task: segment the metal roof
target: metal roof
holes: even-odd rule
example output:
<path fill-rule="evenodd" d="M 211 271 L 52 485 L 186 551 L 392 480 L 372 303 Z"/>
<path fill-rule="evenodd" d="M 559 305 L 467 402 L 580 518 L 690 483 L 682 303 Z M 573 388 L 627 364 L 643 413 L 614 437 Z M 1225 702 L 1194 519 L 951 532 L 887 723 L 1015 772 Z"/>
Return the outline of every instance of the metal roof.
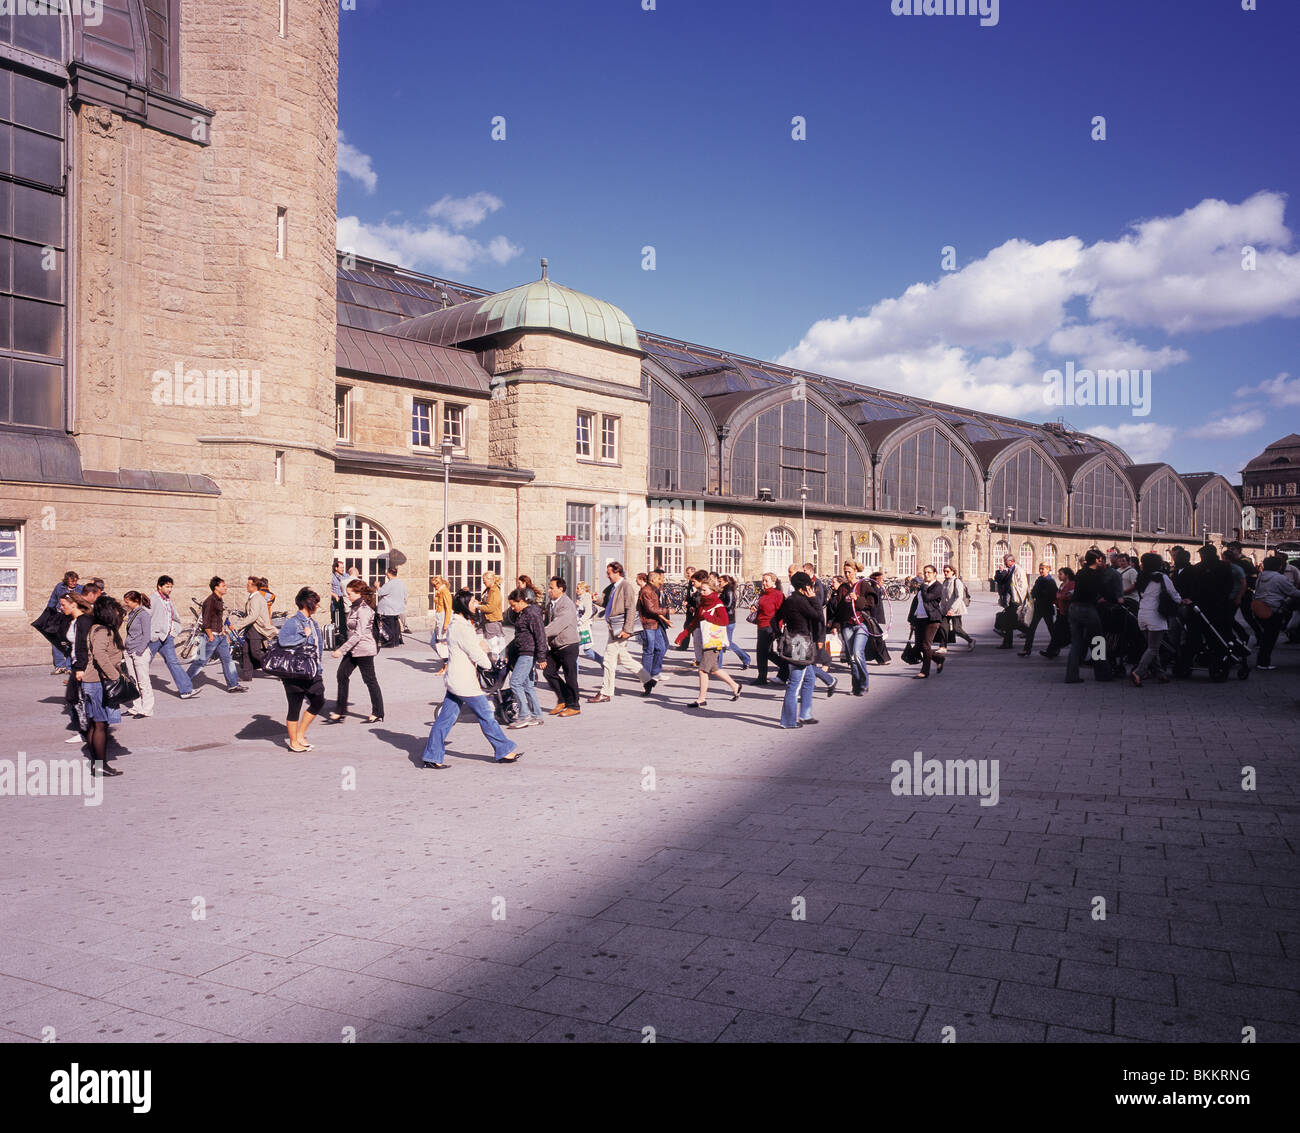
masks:
<path fill-rule="evenodd" d="M 490 377 L 472 352 L 406 340 L 392 335 L 345 326 L 338 326 L 336 343 L 336 367 L 341 371 L 418 382 L 441 388 L 451 388 L 473 393 L 486 394 L 490 393 Z"/>

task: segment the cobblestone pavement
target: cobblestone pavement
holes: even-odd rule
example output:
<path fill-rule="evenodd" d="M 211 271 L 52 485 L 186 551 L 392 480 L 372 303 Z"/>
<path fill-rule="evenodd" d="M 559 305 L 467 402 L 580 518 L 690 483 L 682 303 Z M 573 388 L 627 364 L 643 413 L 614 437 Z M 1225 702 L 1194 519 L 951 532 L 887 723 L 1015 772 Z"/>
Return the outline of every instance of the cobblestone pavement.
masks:
<path fill-rule="evenodd" d="M 1062 684 L 1063 665 L 995 650 L 988 595 L 978 599 L 975 652 L 954 651 L 943 675 L 922 683 L 900 662 L 874 672 L 866 698 L 816 693 L 817 727 L 778 730 L 780 688 L 751 688 L 733 705 L 716 685 L 706 712 L 692 711 L 694 675 L 683 674 L 647 701 L 631 676 L 620 676 L 615 700 L 522 732 L 523 760 L 498 767 L 473 722 L 454 729 L 448 773 L 415 770 L 441 688 L 418 641 L 380 657 L 387 721 L 312 727 L 310 755 L 285 750 L 280 684 L 260 677 L 245 695 L 226 695 L 213 666 L 199 699 L 177 701 L 160 662 L 157 716 L 114 729 L 124 752 L 97 808 L 76 797 L 0 797 L 0 1036 L 11 1041 L 341 1041 L 353 1027 L 357 1041 L 641 1041 L 652 1027 L 657 1041 L 940 1041 L 949 1027 L 958 1041 L 1239 1041 L 1246 1026 L 1263 1042 L 1300 1040 L 1300 874 L 1296 863 L 1300 647 L 1279 647 L 1278 670 L 1221 685 Z M 34 671 L 6 674 L 5 759 L 68 759 L 57 679 Z M 893 794 L 892 762 L 922 757 L 998 760 L 999 799 Z M 584 695 L 597 691 L 594 665 L 582 663 Z M 1243 790 L 1243 767 L 1254 767 L 1256 790 Z"/>

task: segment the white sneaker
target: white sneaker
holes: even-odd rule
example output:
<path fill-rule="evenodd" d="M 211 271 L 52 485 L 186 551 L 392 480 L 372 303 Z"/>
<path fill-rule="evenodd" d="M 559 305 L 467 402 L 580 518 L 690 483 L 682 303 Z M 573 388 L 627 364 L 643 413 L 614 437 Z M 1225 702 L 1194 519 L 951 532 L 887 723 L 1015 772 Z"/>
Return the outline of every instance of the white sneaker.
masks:
<path fill-rule="evenodd" d="M 80 734 L 74 734 L 63 741 L 67 744 L 83 744 L 86 742 Z"/>
<path fill-rule="evenodd" d="M 199 690 L 192 689 L 190 692 L 184 694 L 180 694 L 180 699 L 189 699 L 197 697 L 199 694 Z"/>

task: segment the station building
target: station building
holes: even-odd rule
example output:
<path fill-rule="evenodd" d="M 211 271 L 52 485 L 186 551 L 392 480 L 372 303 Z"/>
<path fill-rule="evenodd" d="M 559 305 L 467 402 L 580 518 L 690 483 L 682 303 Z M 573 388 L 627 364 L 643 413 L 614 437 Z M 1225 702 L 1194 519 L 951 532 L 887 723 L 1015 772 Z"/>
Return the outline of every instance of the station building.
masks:
<path fill-rule="evenodd" d="M 598 580 L 614 558 L 635 572 L 657 562 L 673 577 L 700 566 L 748 579 L 807 560 L 825 574 L 849 556 L 893 576 L 952 561 L 975 588 L 1010 550 L 1024 563 L 1072 564 L 1090 545 L 1159 550 L 1238 534 L 1242 501 L 1222 476 L 1133 463 L 1117 446 L 1059 423 L 1031 423 L 874 389 L 639 329 L 615 304 L 541 277 L 497 294 L 336 250 L 337 4 L 324 0 L 247 5 L 238 12 L 189 0 L 106 0 L 96 29 L 64 17 L 0 16 L 0 124 L 8 161 L 0 165 L 0 664 L 36 663 L 49 653 L 28 627 L 66 568 L 104 577 L 114 595 L 173 574 L 181 597 L 202 596 L 208 576 L 268 575 L 283 609 L 303 583 L 327 593 L 330 560 L 344 558 L 376 582 L 394 564 L 410 590 L 409 624 L 424 625 L 432 573 L 469 585 L 485 570 L 544 578 L 562 550 L 576 577 Z"/>

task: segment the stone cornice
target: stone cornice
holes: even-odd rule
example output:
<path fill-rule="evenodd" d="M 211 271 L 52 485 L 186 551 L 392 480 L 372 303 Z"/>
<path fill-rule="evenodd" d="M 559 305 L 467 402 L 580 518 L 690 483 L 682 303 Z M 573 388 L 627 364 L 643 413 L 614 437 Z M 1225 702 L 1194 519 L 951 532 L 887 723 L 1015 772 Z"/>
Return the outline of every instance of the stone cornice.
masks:
<path fill-rule="evenodd" d="M 128 120 L 204 147 L 211 145 L 211 130 L 214 111 L 179 97 L 143 86 L 81 62 L 72 62 L 68 68 L 71 101 L 108 108 Z"/>

